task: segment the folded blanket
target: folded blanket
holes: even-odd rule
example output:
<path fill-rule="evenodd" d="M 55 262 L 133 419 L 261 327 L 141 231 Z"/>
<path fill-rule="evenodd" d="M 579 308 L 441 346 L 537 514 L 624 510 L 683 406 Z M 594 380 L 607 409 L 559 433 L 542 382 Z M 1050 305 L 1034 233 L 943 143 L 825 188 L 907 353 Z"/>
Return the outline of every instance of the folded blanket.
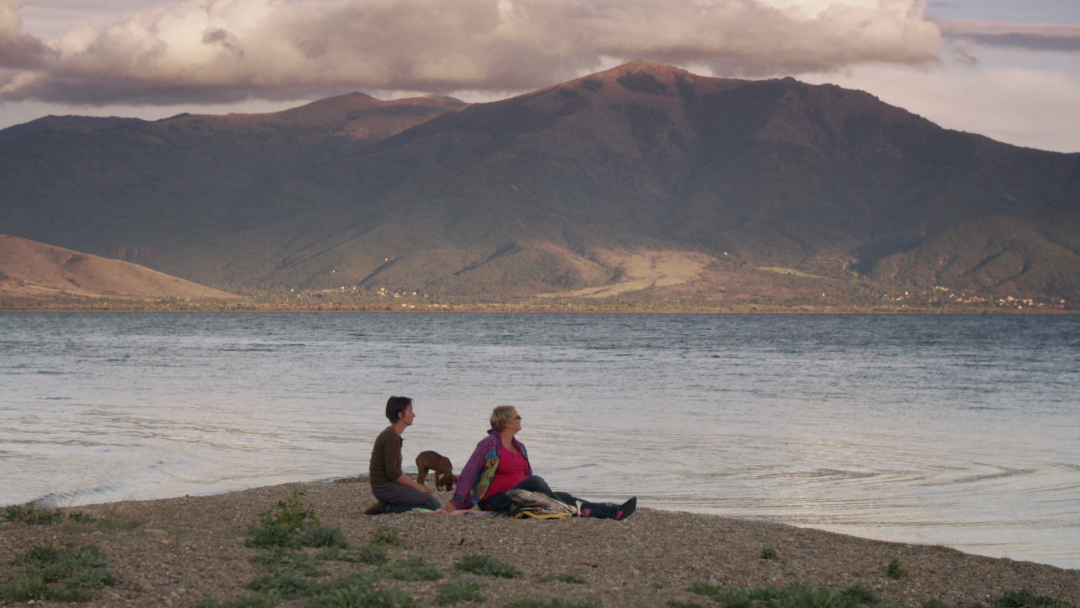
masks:
<path fill-rule="evenodd" d="M 518 513 L 530 513 L 529 517 L 536 517 L 540 515 L 561 515 L 561 518 L 580 515 L 580 505 L 569 505 L 540 493 L 516 489 L 506 491 L 506 495 L 516 506 L 509 513 L 515 517 L 519 517 Z"/>

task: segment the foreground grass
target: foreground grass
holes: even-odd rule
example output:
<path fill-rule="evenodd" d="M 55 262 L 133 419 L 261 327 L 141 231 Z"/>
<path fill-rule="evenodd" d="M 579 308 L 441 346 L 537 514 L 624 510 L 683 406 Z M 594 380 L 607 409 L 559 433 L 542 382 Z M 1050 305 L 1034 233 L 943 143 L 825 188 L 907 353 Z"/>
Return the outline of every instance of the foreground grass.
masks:
<path fill-rule="evenodd" d="M 361 546 L 350 545 L 339 529 L 325 526 L 317 515 L 304 507 L 299 491 L 265 511 L 246 530 L 246 545 L 258 551 L 250 560 L 262 571 L 245 585 L 248 595 L 227 599 L 208 598 L 194 605 L 198 608 L 271 608 L 281 605 L 313 608 L 441 606 L 486 602 L 484 587 L 496 580 L 520 580 L 525 576 L 516 566 L 485 555 L 466 554 L 444 570 L 405 550 L 399 531 L 375 530 Z M 0 564 L 0 605 L 46 601 L 77 602 L 99 598 L 98 590 L 115 583 L 116 577 L 109 569 L 106 557 L 96 546 L 57 548 L 42 544 Z M 863 586 L 840 590 L 794 586 L 782 588 L 735 589 L 700 583 L 665 596 L 650 595 L 649 606 L 666 601 L 670 608 L 706 607 L 753 608 L 900 608 L 899 604 L 881 600 Z M 589 581 L 577 573 L 548 573 L 528 581 L 496 584 L 503 594 L 521 584 L 522 594 L 537 593 L 548 597 L 518 597 L 499 603 L 509 608 L 602 608 L 601 600 L 590 596 Z M 137 525 L 87 518 L 75 513 L 35 509 L 28 505 L 2 508 L 0 517 L 5 526 L 53 526 L 53 529 L 104 530 Z M 996 599 L 990 606 L 969 606 L 965 608 L 1070 608 L 1065 602 L 1019 589 Z M 899 559 L 878 566 L 878 576 L 899 579 L 908 575 Z M 397 583 L 425 581 L 425 597 L 416 598 Z M 941 600 L 932 599 L 912 608 L 952 608 Z M 550 583 L 552 592 L 567 593 L 570 597 L 552 599 L 543 586 Z M 577 594 L 559 584 L 583 585 Z M 760 559 L 773 559 L 777 554 L 763 550 Z M 55 537 L 50 530 L 43 537 Z M 652 589 L 664 589 L 659 582 Z"/>
<path fill-rule="evenodd" d="M 691 587 L 690 591 L 711 599 L 727 608 L 903 608 L 902 605 L 881 600 L 871 591 L 860 585 L 850 587 L 842 591 L 832 590 L 823 587 L 815 589 L 805 586 L 795 585 L 783 588 L 731 589 L 700 583 Z M 1068 603 L 1049 597 L 1035 595 L 1025 589 L 1007 593 L 992 604 L 990 608 L 1069 608 Z M 934 599 L 923 603 L 921 608 L 949 608 L 945 602 Z M 672 603 L 672 608 L 697 605 Z M 890 566 L 900 568 L 895 560 Z M 971 608 L 988 608 L 981 605 Z"/>
<path fill-rule="evenodd" d="M 38 545 L 11 560 L 10 568 L 0 571 L 0 598 L 12 601 L 32 603 L 38 601 L 83 602 L 92 600 L 92 592 L 117 582 L 114 575 L 109 569 L 106 557 L 93 545 L 59 549 L 48 546 Z"/>
<path fill-rule="evenodd" d="M 365 546 L 350 546 L 338 529 L 323 526 L 316 515 L 303 507 L 298 491 L 290 500 L 280 502 L 248 527 L 248 546 L 262 549 L 251 561 L 265 570 L 245 587 L 254 593 L 223 602 L 208 598 L 194 608 L 270 608 L 285 602 L 316 608 L 347 608 L 351 607 L 398 608 L 417 606 L 417 600 L 407 591 L 386 582 L 442 581 L 448 576 L 454 578 L 441 585 L 433 602 L 441 606 L 485 601 L 482 579 L 519 579 L 525 575 L 515 566 L 485 555 L 472 554 L 461 557 L 446 576 L 438 568 L 416 555 L 390 561 L 386 548 L 404 546 L 396 531 L 379 530 L 371 534 Z M 671 608 L 718 606 L 726 608 L 906 608 L 883 600 L 861 585 L 839 590 L 794 585 L 786 588 L 733 589 L 698 583 L 688 590 L 701 597 L 704 604 L 668 603 Z M 600 600 L 582 596 L 542 600 L 531 596 L 507 600 L 505 608 L 604 608 Z M 1020 590 L 1000 598 L 990 608 L 1069 608 L 1066 603 Z M 331 578 L 324 568 L 329 561 L 365 564 L 371 569 Z M 587 584 L 586 580 L 575 573 L 540 576 L 537 583 Z M 881 573 L 893 578 L 907 575 L 895 559 Z M 932 600 L 916 608 L 950 608 L 943 601 Z M 762 552 L 762 559 L 773 559 L 775 552 Z"/>
<path fill-rule="evenodd" d="M 312 608 L 346 608 L 353 607 L 398 608 L 416 606 L 416 601 L 409 592 L 393 586 L 376 585 L 382 581 L 393 580 L 406 582 L 443 580 L 444 575 L 436 566 L 426 563 L 421 556 L 411 556 L 391 562 L 387 556 L 387 547 L 402 547 L 403 541 L 396 531 L 380 530 L 372 533 L 366 544 L 359 547 L 350 546 L 338 529 L 324 526 L 316 514 L 306 510 L 297 491 L 289 500 L 279 502 L 248 527 L 246 545 L 261 550 L 251 561 L 265 571 L 245 586 L 253 594 L 224 601 L 210 598 L 198 603 L 194 608 L 270 608 L 287 601 L 297 601 Z M 522 578 L 522 572 L 514 566 L 484 555 L 466 555 L 454 565 L 453 572 L 496 578 Z M 441 586 L 434 601 L 441 606 L 485 601 L 481 592 L 483 585 L 473 578 L 458 578 Z M 552 603 L 529 598 L 518 598 L 507 605 L 522 608 L 551 606 L 566 608 L 598 608 L 602 604 L 593 600 L 584 601 L 556 600 Z M 372 570 L 331 578 L 324 568 L 330 560 L 373 566 Z M 549 581 L 585 582 L 575 575 L 548 577 Z M 318 553 L 308 552 L 313 548 L 322 548 Z"/>

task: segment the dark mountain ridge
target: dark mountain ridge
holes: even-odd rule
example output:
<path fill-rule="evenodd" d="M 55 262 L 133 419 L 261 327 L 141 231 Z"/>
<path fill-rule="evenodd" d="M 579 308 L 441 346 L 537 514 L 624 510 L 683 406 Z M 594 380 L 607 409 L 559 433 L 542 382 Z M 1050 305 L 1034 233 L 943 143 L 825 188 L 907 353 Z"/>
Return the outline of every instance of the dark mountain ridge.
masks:
<path fill-rule="evenodd" d="M 0 130 L 0 141 L 19 137 L 44 131 L 72 130 L 82 132 L 101 131 L 128 124 L 142 123 L 146 121 L 133 118 L 108 117 L 60 116 L 50 115 L 32 121 Z"/>
<path fill-rule="evenodd" d="M 18 186 L 0 196 L 0 232 L 103 254 L 121 237 L 153 243 L 153 258 L 142 262 L 178 276 L 223 288 L 389 290 L 504 299 L 549 294 L 601 297 L 633 293 L 658 298 L 801 301 L 810 293 L 866 298 L 906 288 L 1076 300 L 1080 289 L 1080 156 L 1025 149 L 946 129 L 862 92 L 786 79 L 757 81 L 705 78 L 672 68 L 640 61 L 504 101 L 471 105 L 431 98 L 382 102 L 356 93 L 272 115 L 182 118 L 91 133 L 51 133 L 0 145 L 0 175 Z"/>

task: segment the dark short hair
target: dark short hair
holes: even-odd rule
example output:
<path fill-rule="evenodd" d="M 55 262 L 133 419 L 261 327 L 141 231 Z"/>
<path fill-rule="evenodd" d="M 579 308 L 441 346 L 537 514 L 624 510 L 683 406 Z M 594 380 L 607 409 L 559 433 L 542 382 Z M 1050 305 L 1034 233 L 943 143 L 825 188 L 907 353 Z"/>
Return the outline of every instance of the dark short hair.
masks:
<path fill-rule="evenodd" d="M 401 415 L 408 407 L 412 405 L 412 399 L 404 396 L 391 396 L 388 400 L 386 406 L 386 416 L 390 421 L 393 424 L 399 421 Z"/>

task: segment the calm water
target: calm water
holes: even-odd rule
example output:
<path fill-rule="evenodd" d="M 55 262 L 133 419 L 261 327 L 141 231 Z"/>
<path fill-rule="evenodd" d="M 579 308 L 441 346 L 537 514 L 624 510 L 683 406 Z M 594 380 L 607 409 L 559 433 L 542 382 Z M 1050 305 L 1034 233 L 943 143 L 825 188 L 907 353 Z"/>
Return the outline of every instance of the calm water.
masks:
<path fill-rule="evenodd" d="M 522 434 L 537 471 L 557 487 L 600 501 L 637 495 L 643 506 L 772 520 L 880 539 L 948 545 L 970 552 L 1080 568 L 1080 317 L 988 316 L 211 314 L 0 313 L 0 505 L 44 498 L 57 505 L 223 492 L 238 488 L 366 473 L 370 442 L 387 423 L 381 413 L 387 396 L 402 393 L 416 399 L 417 422 L 405 433 L 405 458 L 429 448 L 448 456 L 460 468 L 486 429 L 491 407 L 514 403 L 525 419 Z"/>

